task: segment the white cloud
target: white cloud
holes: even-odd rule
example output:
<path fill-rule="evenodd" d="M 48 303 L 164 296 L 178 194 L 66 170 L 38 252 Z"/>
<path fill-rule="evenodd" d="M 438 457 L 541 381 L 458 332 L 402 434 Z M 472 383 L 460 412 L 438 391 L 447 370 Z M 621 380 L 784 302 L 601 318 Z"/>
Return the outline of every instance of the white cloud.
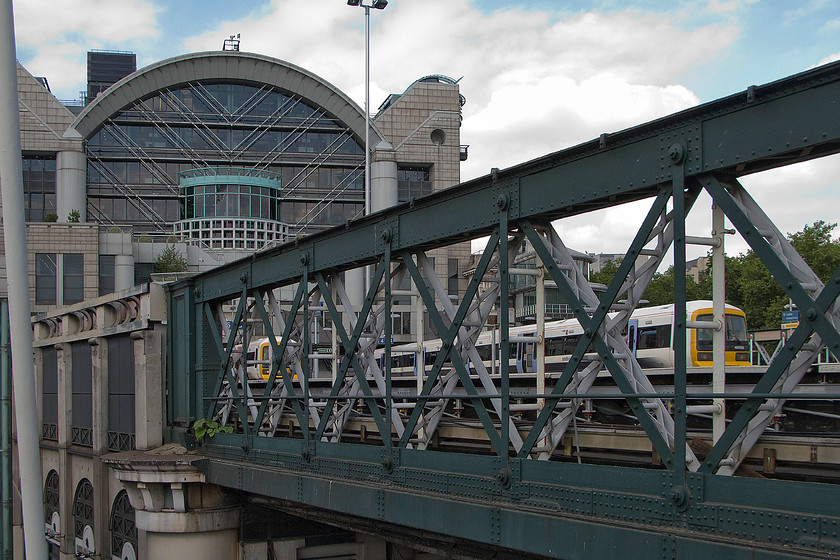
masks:
<path fill-rule="evenodd" d="M 16 0 L 14 7 L 16 40 L 19 58 L 31 73 L 48 78 L 52 90 L 62 97 L 75 97 L 84 86 L 86 70 L 84 53 L 92 49 L 132 49 L 139 45 L 137 41 L 157 37 L 160 33 L 156 17 L 159 10 L 152 2 L 141 0 L 52 0 L 47 4 L 38 0 Z"/>
<path fill-rule="evenodd" d="M 817 66 L 823 65 L 826 64 L 840 60 L 840 52 L 839 52 L 832 54 L 822 59 Z"/>
<path fill-rule="evenodd" d="M 159 9 L 152 3 L 144 0 L 121 0 L 117 2 L 110 0 L 51 0 L 48 5 L 39 0 L 17 0 L 15 4 L 16 37 L 19 44 L 28 45 L 40 45 L 62 39 L 68 35 L 77 34 L 83 36 L 85 42 L 119 43 L 134 39 L 154 37 L 159 33 L 156 16 Z"/>
<path fill-rule="evenodd" d="M 461 79 L 461 91 L 467 99 L 460 142 L 470 145 L 470 159 L 462 165 L 462 180 L 488 173 L 491 167 L 507 167 L 698 104 L 698 96 L 681 84 L 688 74 L 720 59 L 734 48 L 742 30 L 734 24 L 753 0 L 696 2 L 696 10 L 725 23 L 696 27 L 684 23 L 693 19 L 684 12 L 646 13 L 641 11 L 564 13 L 512 8 L 482 14 L 470 0 L 393 0 L 384 11 L 371 10 L 372 110 L 390 93 L 399 93 L 421 75 L 444 74 Z M 17 43 L 34 54 L 24 62 L 34 74 L 47 75 L 54 90 L 84 81 L 83 52 L 91 48 L 136 48 L 140 60 L 173 56 L 185 52 L 220 49 L 223 37 L 240 32 L 243 50 L 284 59 L 326 79 L 361 104 L 364 91 L 364 11 L 341 2 L 273 0 L 259 4 L 245 17 L 224 19 L 207 13 L 181 30 L 182 42 L 159 35 L 167 12 L 149 0 L 56 0 L 50 4 L 51 18 L 43 18 L 44 4 L 35 0 L 16 1 Z M 815 214 L 835 205 L 832 177 L 840 176 L 840 164 L 815 162 L 773 174 L 761 174 L 743 180 L 785 232 L 798 230 L 815 219 L 838 220 Z M 558 224 L 571 247 L 581 250 L 612 252 L 625 251 L 650 202 L 644 201 L 579 218 L 570 218 Z M 694 235 L 707 235 L 709 200 L 702 200 L 688 220 Z M 797 199 L 791 200 L 784 189 L 797 184 Z M 732 239 L 730 249 L 739 253 L 747 247 Z M 840 52 L 822 62 L 840 58 Z"/>

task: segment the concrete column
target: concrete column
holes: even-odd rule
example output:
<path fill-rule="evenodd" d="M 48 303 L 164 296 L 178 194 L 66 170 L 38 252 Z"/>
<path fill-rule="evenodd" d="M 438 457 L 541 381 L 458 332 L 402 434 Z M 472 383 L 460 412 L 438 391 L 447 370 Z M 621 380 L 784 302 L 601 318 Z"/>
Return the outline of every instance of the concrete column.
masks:
<path fill-rule="evenodd" d="M 83 152 L 69 151 L 57 152 L 56 169 L 56 203 L 59 222 L 67 222 L 67 217 L 72 210 L 78 211 L 80 215 L 80 222 L 86 222 L 86 158 Z"/>
<path fill-rule="evenodd" d="M 109 416 L 108 409 L 108 350 L 107 339 L 92 338 L 87 341 L 91 347 L 92 389 L 92 431 L 93 453 L 98 454 L 108 453 L 108 420 Z"/>
<path fill-rule="evenodd" d="M 61 522 L 59 542 L 62 558 L 72 558 L 75 548 L 73 512 L 73 502 L 75 491 L 74 481 L 71 475 L 70 460 L 68 450 L 71 444 L 72 400 L 72 357 L 69 344 L 61 343 L 55 345 L 57 360 L 58 394 L 58 420 L 59 490 L 60 494 L 59 505 L 59 514 Z"/>
<path fill-rule="evenodd" d="M 217 486 L 204 483 L 204 477 L 191 463 L 197 457 L 184 455 L 161 455 L 131 452 L 110 455 L 102 460 L 110 465 L 117 479 L 123 483 L 135 512 L 135 521 L 138 531 L 138 559 L 143 560 L 182 560 L 186 558 L 201 558 L 205 560 L 226 560 L 239 557 L 240 505 L 237 498 Z"/>
<path fill-rule="evenodd" d="M 130 254 L 126 255 L 115 255 L 115 291 L 119 291 L 128 289 L 134 286 L 134 256 Z"/>
<path fill-rule="evenodd" d="M 135 367 L 135 427 L 136 449 L 141 450 L 146 450 L 158 447 L 163 444 L 163 383 L 164 377 L 163 373 L 165 361 L 165 345 L 163 335 L 157 330 L 134 331 L 131 336 L 134 345 Z"/>
<path fill-rule="evenodd" d="M 371 211 L 375 212 L 397 205 L 398 199 L 396 152 L 388 142 L 382 141 L 376 147 L 373 153 L 373 158 L 371 166 Z"/>

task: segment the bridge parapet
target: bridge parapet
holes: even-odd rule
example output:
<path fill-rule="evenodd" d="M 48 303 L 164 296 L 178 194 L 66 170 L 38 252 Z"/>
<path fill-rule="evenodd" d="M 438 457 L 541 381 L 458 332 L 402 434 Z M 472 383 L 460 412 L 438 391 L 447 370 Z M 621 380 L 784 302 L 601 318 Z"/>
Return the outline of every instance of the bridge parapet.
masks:
<path fill-rule="evenodd" d="M 797 557 L 837 551 L 836 485 L 732 477 L 787 401 L 804 398 L 795 391 L 821 349 L 840 349 L 840 268 L 826 283 L 815 275 L 738 180 L 739 176 L 840 152 L 840 65 L 832 64 L 489 175 L 168 286 L 170 328 L 180 335 L 169 337 L 169 427 L 171 438 L 190 443 L 195 420 L 213 421 L 217 433 L 200 444 L 209 461 L 202 467 L 210 482 L 363 519 L 408 526 L 505 549 L 565 558 L 660 555 L 664 557 Z M 805 317 L 765 371 L 755 376 L 750 394 L 689 390 L 689 344 L 696 325 L 689 320 L 684 281 L 677 275 L 671 328 L 673 376 L 668 393 L 645 370 L 625 334 L 644 290 L 672 249 L 676 271 L 685 269 L 686 217 L 701 192 L 706 192 L 755 251 Z M 596 295 L 551 221 L 642 199 L 651 200 L 651 207 L 627 246 L 626 257 L 604 295 Z M 544 352 L 547 333 L 511 327 L 509 287 L 513 258 L 527 241 L 576 317 L 575 339 L 562 360 L 544 359 L 529 371 L 528 351 Z M 564 449 L 596 394 L 616 416 L 624 416 L 650 440 L 648 465 L 608 466 L 615 458 L 584 456 Z M 484 249 L 466 291 L 453 298 L 428 255 L 433 248 L 484 236 Z M 436 337 L 400 346 L 392 343 L 392 307 L 400 296 L 413 298 Z M 690 406 L 711 405 L 711 399 L 728 399 L 730 424 L 715 442 L 691 445 L 698 431 Z M 368 287 L 357 301 L 347 280 L 358 267 L 368 267 Z M 472 429 L 481 437 L 455 438 L 453 425 Z M 824 392 L 814 398 L 833 403 L 840 395 Z M 649 257 L 641 267 L 633 264 L 640 254 Z"/>

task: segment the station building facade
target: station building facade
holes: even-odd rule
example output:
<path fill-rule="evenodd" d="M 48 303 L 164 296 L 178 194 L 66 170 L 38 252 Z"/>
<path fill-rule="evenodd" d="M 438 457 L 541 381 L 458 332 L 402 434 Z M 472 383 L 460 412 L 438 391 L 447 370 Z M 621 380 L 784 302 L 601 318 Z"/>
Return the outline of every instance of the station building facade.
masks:
<path fill-rule="evenodd" d="M 150 280 L 158 254 L 173 244 L 196 273 L 301 235 L 317 232 L 362 216 L 365 210 L 364 112 L 350 98 L 322 78 L 289 63 L 253 53 L 219 51 L 183 55 L 134 71 L 107 88 L 96 71 L 95 93 L 83 107 L 67 106 L 50 94 L 46 80 L 36 78 L 18 66 L 26 216 L 29 239 L 31 303 L 35 313 L 124 289 Z M 460 183 L 459 163 L 466 154 L 459 135 L 462 102 L 457 83 L 443 76 L 426 76 L 409 85 L 405 92 L 389 96 L 371 122 L 371 207 L 374 211 Z M 439 275 L 451 278 L 450 292 L 456 296 L 469 260 L 469 246 L 456 246 L 434 256 Z M 98 53 L 98 60 L 108 60 L 108 53 Z M 122 64 L 127 54 L 114 53 Z"/>
<path fill-rule="evenodd" d="M 189 271 L 201 271 L 275 245 L 346 222 L 364 214 L 364 112 L 343 93 L 316 75 L 286 62 L 251 53 L 223 51 L 190 54 L 167 60 L 107 81 L 97 71 L 82 105 L 63 104 L 50 93 L 45 79 L 36 78 L 18 64 L 18 73 L 29 280 L 31 291 L 45 499 L 45 531 L 51 559 L 84 555 L 108 558 L 149 558 L 155 548 L 180 537 L 182 546 L 211 542 L 201 530 L 179 536 L 146 531 L 173 510 L 152 500 L 139 518 L 134 506 L 156 492 L 131 495 L 104 458 L 115 452 L 148 451 L 164 443 L 166 336 L 162 289 L 150 281 L 157 256 L 173 246 L 187 259 Z M 459 164 L 465 156 L 459 133 L 463 100 L 454 81 L 442 76 L 426 76 L 387 99 L 373 119 L 370 133 L 372 210 L 376 211 L 459 183 Z M 468 243 L 432 252 L 438 276 L 447 278 L 452 298 L 462 292 L 469 260 Z M 200 503 L 213 505 L 195 516 L 217 515 L 224 499 L 203 488 Z M 235 506 L 228 516 L 234 536 L 240 519 Z M 186 494 L 175 486 L 165 488 L 176 498 Z M 0 275 L 6 280 L 5 260 L 0 254 Z M 119 53 L 119 67 L 126 68 L 127 53 Z M 398 326 L 413 324 L 397 315 Z"/>

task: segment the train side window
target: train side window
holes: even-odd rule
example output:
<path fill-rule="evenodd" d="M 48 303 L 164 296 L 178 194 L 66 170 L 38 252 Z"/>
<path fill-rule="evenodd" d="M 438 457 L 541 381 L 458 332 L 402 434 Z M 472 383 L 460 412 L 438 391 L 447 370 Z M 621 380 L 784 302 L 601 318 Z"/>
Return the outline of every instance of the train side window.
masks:
<path fill-rule="evenodd" d="M 576 335 L 574 336 L 567 337 L 564 339 L 563 350 L 563 355 L 571 355 L 574 351 L 578 344 L 580 340 L 580 335 Z"/>
<path fill-rule="evenodd" d="M 637 347 L 638 350 L 660 348 L 666 348 L 670 347 L 671 329 L 671 325 L 662 325 L 654 327 L 647 327 L 639 329 Z"/>
<path fill-rule="evenodd" d="M 430 352 L 426 352 L 425 357 L 425 365 L 430 366 L 434 365 L 438 353 L 437 351 L 434 351 Z"/>
<path fill-rule="evenodd" d="M 480 359 L 486 362 L 492 360 L 492 349 L 491 345 L 483 345 L 477 347 L 478 354 Z"/>
<path fill-rule="evenodd" d="M 563 354 L 563 338 L 550 338 L 546 341 L 546 345 L 545 352 L 546 356 L 555 356 Z"/>

